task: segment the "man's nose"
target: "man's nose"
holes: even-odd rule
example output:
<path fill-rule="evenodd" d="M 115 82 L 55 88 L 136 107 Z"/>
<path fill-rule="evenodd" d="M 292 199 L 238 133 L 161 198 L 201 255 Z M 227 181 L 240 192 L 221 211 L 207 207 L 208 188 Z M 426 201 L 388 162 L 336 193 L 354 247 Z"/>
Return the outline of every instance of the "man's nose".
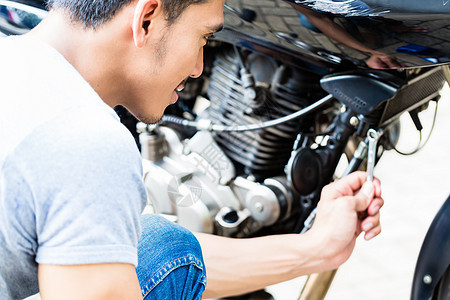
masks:
<path fill-rule="evenodd" d="M 190 77 L 195 78 L 199 78 L 203 71 L 203 48 L 200 49 L 195 66 L 191 73 Z"/>

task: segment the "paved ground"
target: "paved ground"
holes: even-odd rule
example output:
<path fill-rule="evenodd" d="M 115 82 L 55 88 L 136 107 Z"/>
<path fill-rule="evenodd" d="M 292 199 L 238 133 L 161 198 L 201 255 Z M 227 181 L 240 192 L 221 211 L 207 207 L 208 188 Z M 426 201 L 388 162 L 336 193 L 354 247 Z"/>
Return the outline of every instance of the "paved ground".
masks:
<path fill-rule="evenodd" d="M 375 171 L 375 175 L 381 179 L 383 188 L 383 195 L 386 203 L 382 211 L 382 234 L 375 240 L 368 242 L 361 239 L 357 245 L 353 255 L 339 270 L 327 296 L 325 300 L 404 300 L 409 299 L 413 274 L 418 253 L 425 234 L 435 214 L 450 193 L 450 91 L 447 86 L 440 102 L 435 129 L 427 145 L 418 153 L 412 156 L 406 157 L 401 156 L 394 152 L 386 152 Z M 297 299 L 304 277 L 289 282 L 274 286 L 269 288 L 277 300 L 292 300 Z M 399 145 L 404 150 L 413 148 L 418 136 L 412 128 L 409 117 L 403 119 L 402 123 L 405 133 Z M 430 113 L 422 113 L 424 130 L 429 130 L 432 118 Z"/>

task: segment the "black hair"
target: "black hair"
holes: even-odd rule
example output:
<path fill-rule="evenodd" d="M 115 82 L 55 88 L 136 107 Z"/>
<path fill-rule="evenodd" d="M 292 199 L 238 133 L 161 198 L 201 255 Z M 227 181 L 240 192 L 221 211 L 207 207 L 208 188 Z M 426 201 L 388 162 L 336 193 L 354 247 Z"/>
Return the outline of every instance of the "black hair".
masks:
<path fill-rule="evenodd" d="M 68 12 L 73 21 L 83 23 L 86 28 L 91 28 L 95 29 L 112 19 L 120 9 L 137 0 L 47 0 L 47 5 L 48 9 L 63 9 Z M 186 8 L 193 4 L 201 4 L 209 0 L 161 0 L 164 13 L 166 14 L 166 19 L 170 25 L 177 19 Z"/>

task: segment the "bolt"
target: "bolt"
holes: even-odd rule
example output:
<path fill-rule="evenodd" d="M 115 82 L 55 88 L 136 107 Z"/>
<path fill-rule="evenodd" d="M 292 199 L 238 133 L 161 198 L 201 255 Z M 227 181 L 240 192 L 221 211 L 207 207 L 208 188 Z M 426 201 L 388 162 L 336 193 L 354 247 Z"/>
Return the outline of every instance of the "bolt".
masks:
<path fill-rule="evenodd" d="M 256 97 L 256 91 L 252 88 L 246 88 L 245 92 L 244 93 L 245 97 L 250 100 L 254 100 Z"/>
<path fill-rule="evenodd" d="M 351 117 L 351 118 L 349 122 L 351 126 L 355 127 L 359 125 L 359 119 L 355 116 Z"/>
<path fill-rule="evenodd" d="M 252 175 L 248 175 L 246 179 L 252 182 L 255 182 L 256 180 L 256 178 Z"/>
<path fill-rule="evenodd" d="M 427 274 L 427 276 L 426 274 L 423 278 L 423 282 L 428 285 L 432 283 L 432 278 L 431 276 Z"/>
<path fill-rule="evenodd" d="M 262 211 L 263 213 L 264 208 L 263 204 L 259 202 L 256 202 L 255 205 L 256 210 L 261 213 Z"/>

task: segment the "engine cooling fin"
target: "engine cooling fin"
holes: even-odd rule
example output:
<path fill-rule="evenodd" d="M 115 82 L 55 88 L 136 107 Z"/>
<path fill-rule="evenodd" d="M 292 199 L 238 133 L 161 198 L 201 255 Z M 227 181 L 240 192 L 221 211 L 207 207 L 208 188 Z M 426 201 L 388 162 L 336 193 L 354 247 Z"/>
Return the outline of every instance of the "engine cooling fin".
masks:
<path fill-rule="evenodd" d="M 230 126 L 256 124 L 286 116 L 299 110 L 311 104 L 311 99 L 319 99 L 324 92 L 319 87 L 319 77 L 314 74 L 302 72 L 283 65 L 279 65 L 272 59 L 261 55 L 251 54 L 245 57 L 246 69 L 255 77 L 255 85 L 256 97 L 252 99 L 245 98 L 245 84 L 240 75 L 241 64 L 234 51 L 226 51 L 217 55 L 212 69 L 207 94 L 210 101 L 210 107 L 202 114 L 202 118 L 207 117 L 215 123 Z M 281 174 L 290 156 L 294 142 L 299 132 L 312 130 L 310 124 L 314 124 L 307 118 L 290 121 L 286 123 L 263 129 L 241 132 L 227 132 L 215 133 L 215 140 L 226 153 L 242 170 L 247 175 L 252 175 L 257 179 Z"/>

